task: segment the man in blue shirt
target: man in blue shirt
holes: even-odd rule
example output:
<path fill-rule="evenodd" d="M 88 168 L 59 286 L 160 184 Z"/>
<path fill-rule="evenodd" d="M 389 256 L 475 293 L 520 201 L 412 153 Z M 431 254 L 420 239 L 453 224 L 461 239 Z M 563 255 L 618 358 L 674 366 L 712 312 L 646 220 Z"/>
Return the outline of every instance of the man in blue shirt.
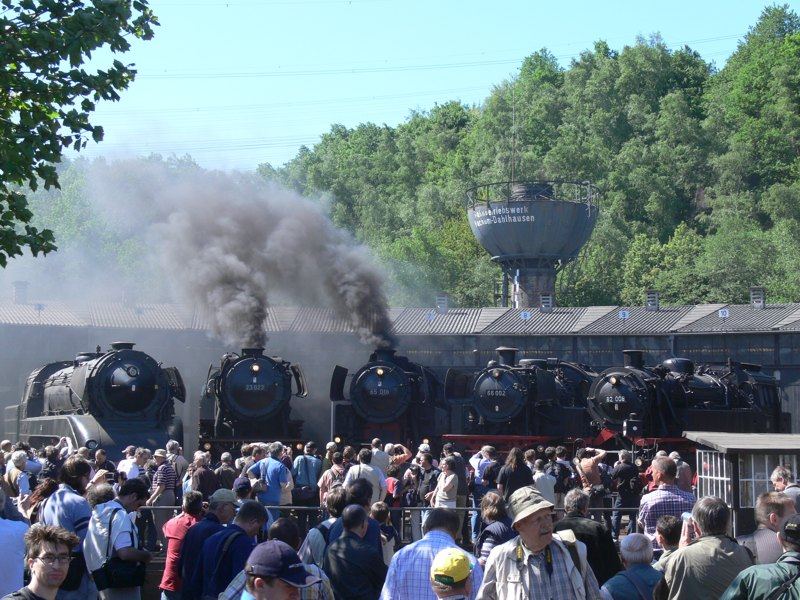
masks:
<path fill-rule="evenodd" d="M 193 576 L 193 588 L 197 589 L 197 581 L 202 582 L 202 598 L 218 597 L 245 566 L 249 556 L 255 546 L 255 537 L 267 520 L 267 511 L 259 502 L 251 500 L 243 503 L 232 523 L 227 527 L 207 539 L 203 545 L 199 562 Z"/>
<path fill-rule="evenodd" d="M 255 481 L 253 489 L 257 494 L 258 501 L 266 506 L 280 506 L 281 489 L 291 481 L 291 474 L 288 468 L 281 462 L 280 458 L 284 448 L 280 442 L 273 442 L 269 447 L 269 456 L 252 465 L 247 472 L 248 476 Z M 277 519 L 280 515 L 278 509 L 269 509 L 273 519 Z"/>
<path fill-rule="evenodd" d="M 77 535 L 81 542 L 73 551 L 73 572 L 79 573 L 84 562 L 82 551 L 82 543 L 86 536 L 92 510 L 83 495 L 90 480 L 91 466 L 85 459 L 79 456 L 72 456 L 65 461 L 60 473 L 61 484 L 57 490 L 44 501 L 40 509 L 40 522 L 45 525 L 59 526 Z M 59 589 L 58 600 L 84 600 L 88 598 L 96 598 L 98 590 L 85 571 L 81 578 L 68 577 Z"/>
<path fill-rule="evenodd" d="M 361 506 L 369 513 L 372 494 L 372 486 L 366 479 L 357 479 L 347 487 L 347 505 L 357 505 Z M 365 543 L 373 545 L 382 554 L 381 532 L 379 523 L 374 519 L 367 517 L 367 529 L 363 539 Z M 328 544 L 342 536 L 345 532 L 343 521 L 341 516 L 330 526 L 328 536 Z"/>
<path fill-rule="evenodd" d="M 322 460 L 315 456 L 316 446 L 312 440 L 305 444 L 304 454 L 295 458 L 293 465 L 292 474 L 294 479 L 293 500 L 293 505 L 310 507 L 319 506 L 319 491 L 318 482 L 321 476 Z M 317 525 L 316 513 L 311 511 L 299 511 L 297 518 L 298 526 L 301 532 L 306 532 L 310 526 Z"/>
<path fill-rule="evenodd" d="M 181 574 L 183 582 L 182 596 L 183 600 L 199 600 L 202 592 L 202 580 L 195 581 L 194 574 L 200 561 L 200 557 L 204 542 L 217 533 L 223 530 L 225 526 L 233 520 L 238 506 L 235 493 L 231 490 L 219 489 L 209 497 L 209 510 L 204 518 L 189 528 L 183 542 L 178 566 L 178 570 Z"/>

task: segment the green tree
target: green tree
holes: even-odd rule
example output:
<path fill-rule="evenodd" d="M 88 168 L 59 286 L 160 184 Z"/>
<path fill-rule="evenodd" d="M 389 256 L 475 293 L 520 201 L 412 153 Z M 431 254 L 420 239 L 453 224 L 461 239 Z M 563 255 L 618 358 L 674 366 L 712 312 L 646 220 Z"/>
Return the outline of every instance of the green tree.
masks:
<path fill-rule="evenodd" d="M 150 39 L 157 21 L 145 0 L 115 0 L 89 3 L 78 0 L 1 0 L 0 29 L 2 36 L 0 47 L 0 161 L 0 265 L 5 266 L 9 257 L 20 255 L 26 246 L 34 255 L 55 249 L 53 233 L 46 229 L 40 230 L 30 224 L 32 216 L 21 188 L 25 185 L 34 192 L 41 183 L 47 188 L 59 185 L 55 164 L 61 160 L 63 149 L 70 147 L 81 150 L 90 138 L 99 141 L 103 135 L 103 129 L 88 120 L 98 100 L 118 100 L 120 91 L 128 87 L 136 71 L 115 59 L 108 69 L 91 72 L 82 65 L 98 49 L 107 48 L 114 53 L 123 53 L 130 48 L 129 37 Z"/>

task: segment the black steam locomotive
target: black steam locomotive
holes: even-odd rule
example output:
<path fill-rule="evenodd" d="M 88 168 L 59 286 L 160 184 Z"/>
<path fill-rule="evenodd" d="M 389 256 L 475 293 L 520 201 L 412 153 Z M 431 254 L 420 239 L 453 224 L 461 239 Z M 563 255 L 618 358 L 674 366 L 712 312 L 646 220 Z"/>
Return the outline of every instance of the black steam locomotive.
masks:
<path fill-rule="evenodd" d="M 200 447 L 217 452 L 231 450 L 248 441 L 269 439 L 287 441 L 299 439 L 302 427 L 302 421 L 290 419 L 290 400 L 292 396 L 305 397 L 308 391 L 301 368 L 277 356 L 265 356 L 262 348 L 244 348 L 240 355 L 233 353 L 224 354 L 219 368 L 210 367 L 201 399 L 200 434 Z M 291 384 L 294 379 L 295 391 Z"/>
<path fill-rule="evenodd" d="M 135 344 L 116 342 L 107 353 L 97 347 L 96 351 L 79 353 L 74 360 L 47 364 L 33 371 L 27 379 L 21 404 L 5 408 L 6 438 L 23 440 L 36 447 L 57 443 L 62 436 L 68 438 L 75 447 L 85 446 L 91 449 L 100 446 L 115 454 L 128 445 L 140 445 L 152 448 L 163 447 L 170 438 L 182 441 L 182 422 L 175 416 L 174 400 L 185 401 L 185 390 L 179 371 L 173 367 L 165 368 L 146 353 L 132 349 Z"/>
<path fill-rule="evenodd" d="M 473 373 L 452 369 L 448 371 L 446 381 L 446 396 L 455 411 L 461 415 L 457 429 L 465 435 L 504 435 L 541 436 L 566 439 L 585 436 L 590 426 L 585 401 L 590 385 L 596 375 L 588 366 L 554 359 L 516 359 L 517 348 L 501 347 L 497 349 L 498 359 L 489 361 L 486 368 Z"/>
<path fill-rule="evenodd" d="M 626 421 L 640 422 L 640 438 L 681 437 L 683 431 L 759 432 L 763 433 L 789 431 L 787 415 L 781 412 L 780 394 L 776 379 L 761 372 L 760 366 L 730 361 L 725 365 L 695 366 L 691 360 L 684 358 L 670 358 L 655 366 L 644 366 L 642 350 L 625 350 L 623 367 L 610 368 L 602 372 L 593 383 L 587 399 L 587 408 L 596 426 L 617 433 L 622 432 Z"/>
<path fill-rule="evenodd" d="M 353 444 L 366 444 L 374 437 L 413 444 L 444 431 L 446 416 L 441 399 L 441 385 L 433 370 L 411 361 L 406 357 L 397 355 L 394 349 L 380 348 L 370 355 L 369 362 L 362 366 L 352 377 L 349 388 L 349 399 L 345 398 L 344 391 L 348 370 L 340 365 L 335 367 L 331 382 L 330 397 L 333 403 L 332 436 Z"/>

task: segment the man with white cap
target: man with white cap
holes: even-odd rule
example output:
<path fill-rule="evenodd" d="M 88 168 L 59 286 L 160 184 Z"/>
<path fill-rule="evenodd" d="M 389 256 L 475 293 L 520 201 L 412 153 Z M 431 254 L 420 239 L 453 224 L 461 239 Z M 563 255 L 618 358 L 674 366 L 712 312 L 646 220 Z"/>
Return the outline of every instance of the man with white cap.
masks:
<path fill-rule="evenodd" d="M 562 531 L 558 537 L 553 535 L 553 504 L 544 498 L 534 486 L 526 486 L 514 492 L 507 503 L 512 520 L 512 526 L 520 536 L 494 548 L 490 554 L 485 567 L 483 582 L 478 594 L 478 600 L 506 600 L 526 598 L 548 598 L 552 600 L 599 600 L 601 596 L 596 579 L 586 560 L 586 546 L 573 538 L 570 531 Z"/>
<path fill-rule="evenodd" d="M 309 574 L 296 552 L 287 544 L 278 540 L 270 540 L 256 546 L 248 558 L 245 569 L 247 576 L 246 591 L 256 600 L 296 600 L 300 598 L 300 589 L 308 587 L 320 581 L 318 577 Z"/>

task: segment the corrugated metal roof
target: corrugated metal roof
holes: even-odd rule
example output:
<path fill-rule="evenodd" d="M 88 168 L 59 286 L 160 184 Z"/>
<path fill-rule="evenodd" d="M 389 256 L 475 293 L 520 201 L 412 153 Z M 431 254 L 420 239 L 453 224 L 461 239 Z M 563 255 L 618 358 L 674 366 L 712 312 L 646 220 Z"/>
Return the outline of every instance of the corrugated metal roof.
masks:
<path fill-rule="evenodd" d="M 756 453 L 777 453 L 800 452 L 800 434 L 781 434 L 709 432 L 687 431 L 682 435 L 690 440 L 722 452 L 738 451 Z"/>
<path fill-rule="evenodd" d="M 710 314 L 679 330 L 682 334 L 694 332 L 701 333 L 759 331 L 770 331 L 777 324 L 796 311 L 800 305 L 796 304 L 782 305 L 768 305 L 762 310 L 755 309 L 749 304 L 743 305 L 726 305 L 729 315 L 727 319 L 722 319 L 717 312 Z"/>
<path fill-rule="evenodd" d="M 474 333 L 481 333 L 494 322 L 499 319 L 509 311 L 509 308 L 501 307 L 489 307 L 480 309 L 480 314 L 476 323 Z"/>
<path fill-rule="evenodd" d="M 587 307 L 584 313 L 576 321 L 573 325 L 569 333 L 575 333 L 588 326 L 604 316 L 617 309 L 617 306 L 593 306 L 591 307 Z"/>
<path fill-rule="evenodd" d="M 482 333 L 491 334 L 524 335 L 547 334 L 564 334 L 570 332 L 574 324 L 586 310 L 585 308 L 556 307 L 550 312 L 543 312 L 535 308 L 523 309 L 512 309 L 485 329 Z"/>
<path fill-rule="evenodd" d="M 676 322 L 672 326 L 671 331 L 676 331 L 693 323 L 703 317 L 715 313 L 726 306 L 726 304 L 702 304 L 694 306 Z"/>
<path fill-rule="evenodd" d="M 395 334 L 404 335 L 449 334 L 469 334 L 476 331 L 476 326 L 482 309 L 472 308 L 450 308 L 443 315 L 434 308 L 407 308 L 396 319 L 394 325 Z"/>
<path fill-rule="evenodd" d="M 301 308 L 297 313 L 289 328 L 289 331 L 306 332 L 341 333 L 352 333 L 354 330 L 350 323 L 340 319 L 335 315 L 333 310 L 328 308 Z"/>
<path fill-rule="evenodd" d="M 176 310 L 176 306 L 169 304 L 144 304 L 132 305 L 120 303 L 107 303 L 89 305 L 90 321 L 93 326 L 101 327 L 160 329 L 174 329 L 181 330 L 187 327 Z"/>
<path fill-rule="evenodd" d="M 800 308 L 794 311 L 794 312 L 777 323 L 773 327 L 773 329 L 790 330 L 800 330 Z"/>
<path fill-rule="evenodd" d="M 579 331 L 582 334 L 627 334 L 650 333 L 665 333 L 670 331 L 673 325 L 690 310 L 692 306 L 663 306 L 657 311 L 648 311 L 645 307 L 638 306 L 634 307 L 621 307 L 608 313 Z M 628 316 L 625 320 L 619 316 L 623 311 L 627 311 Z"/>
<path fill-rule="evenodd" d="M 89 325 L 88 321 L 71 308 L 57 302 L 31 302 L 26 304 L 6 303 L 0 305 L 0 323 L 19 325 L 40 325 L 74 327 L 81 327 Z"/>

